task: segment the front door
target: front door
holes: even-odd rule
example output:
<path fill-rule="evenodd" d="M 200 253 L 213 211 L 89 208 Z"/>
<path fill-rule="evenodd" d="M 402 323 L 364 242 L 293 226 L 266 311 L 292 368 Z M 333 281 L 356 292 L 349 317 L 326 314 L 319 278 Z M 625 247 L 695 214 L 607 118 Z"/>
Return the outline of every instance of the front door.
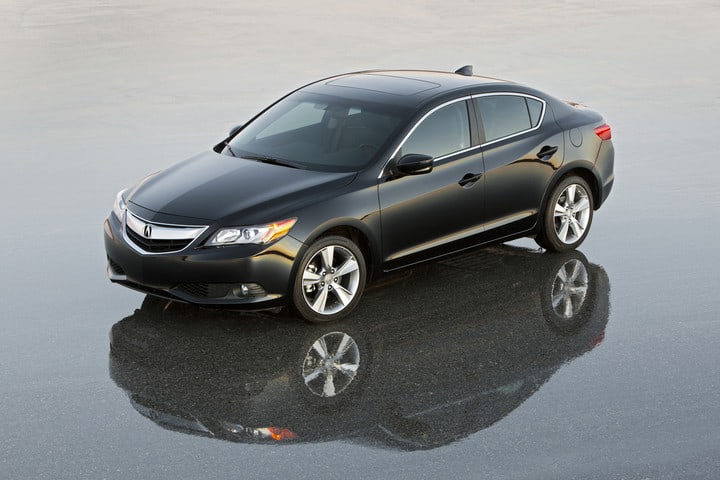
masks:
<path fill-rule="evenodd" d="M 472 237 L 480 233 L 482 220 L 484 171 L 483 160 L 480 150 L 472 146 L 467 105 L 465 100 L 459 100 L 437 108 L 422 119 L 403 143 L 394 157 L 395 161 L 404 155 L 412 153 L 431 155 L 434 159 L 433 171 L 423 174 L 381 178 L 378 186 L 382 227 L 383 258 L 386 269 L 396 268 L 458 249 L 458 244 L 472 243 Z"/>

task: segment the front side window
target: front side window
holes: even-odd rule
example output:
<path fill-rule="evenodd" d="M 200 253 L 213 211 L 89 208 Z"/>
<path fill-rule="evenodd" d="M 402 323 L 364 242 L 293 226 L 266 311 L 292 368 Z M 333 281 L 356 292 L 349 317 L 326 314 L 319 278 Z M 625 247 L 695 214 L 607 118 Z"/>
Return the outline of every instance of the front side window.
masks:
<path fill-rule="evenodd" d="M 540 122 L 543 106 L 542 102 L 519 95 L 491 95 L 474 98 L 475 106 L 479 110 L 486 143 L 528 130 L 537 126 Z"/>
<path fill-rule="evenodd" d="M 424 118 L 402 145 L 400 156 L 411 153 L 428 155 L 434 158 L 440 157 L 470 147 L 470 128 L 466 101 L 458 101 L 440 108 Z"/>

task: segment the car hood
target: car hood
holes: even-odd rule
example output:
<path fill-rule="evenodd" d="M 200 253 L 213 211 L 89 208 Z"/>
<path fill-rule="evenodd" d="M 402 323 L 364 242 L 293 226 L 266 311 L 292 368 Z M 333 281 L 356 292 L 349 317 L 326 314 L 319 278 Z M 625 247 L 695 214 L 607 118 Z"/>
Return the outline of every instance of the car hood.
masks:
<path fill-rule="evenodd" d="M 128 197 L 128 201 L 147 210 L 168 216 L 188 217 L 224 223 L 239 217 L 245 221 L 258 222 L 276 221 L 276 218 L 263 218 L 263 213 L 270 205 L 273 211 L 278 212 L 311 199 L 315 190 L 319 196 L 349 183 L 356 176 L 354 172 L 344 173 L 311 171 L 263 163 L 257 161 L 223 155 L 210 151 L 188 159 L 150 177 L 135 188 Z"/>

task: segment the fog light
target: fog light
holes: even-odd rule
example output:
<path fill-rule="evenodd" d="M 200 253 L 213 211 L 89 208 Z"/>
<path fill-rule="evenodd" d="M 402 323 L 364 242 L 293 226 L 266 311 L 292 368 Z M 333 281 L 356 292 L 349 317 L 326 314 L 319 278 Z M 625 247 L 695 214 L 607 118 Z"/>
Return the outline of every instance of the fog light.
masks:
<path fill-rule="evenodd" d="M 231 288 L 229 294 L 237 298 L 248 298 L 246 299 L 262 297 L 266 295 L 265 290 L 259 285 L 255 283 L 243 283 L 241 284 L 234 284 Z"/>
<path fill-rule="evenodd" d="M 240 284 L 240 285 L 233 288 L 232 292 L 234 296 L 239 297 L 247 297 L 250 293 L 250 288 L 245 284 Z"/>

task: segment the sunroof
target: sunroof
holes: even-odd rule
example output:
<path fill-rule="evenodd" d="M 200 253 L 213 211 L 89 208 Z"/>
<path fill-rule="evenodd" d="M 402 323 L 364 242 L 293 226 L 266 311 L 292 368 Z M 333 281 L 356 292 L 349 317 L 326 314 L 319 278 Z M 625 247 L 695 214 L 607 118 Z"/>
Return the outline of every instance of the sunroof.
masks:
<path fill-rule="evenodd" d="M 380 74 L 357 74 L 343 77 L 327 82 L 328 85 L 366 90 L 396 95 L 411 95 L 439 87 L 440 84 L 428 81 L 396 76 Z"/>

